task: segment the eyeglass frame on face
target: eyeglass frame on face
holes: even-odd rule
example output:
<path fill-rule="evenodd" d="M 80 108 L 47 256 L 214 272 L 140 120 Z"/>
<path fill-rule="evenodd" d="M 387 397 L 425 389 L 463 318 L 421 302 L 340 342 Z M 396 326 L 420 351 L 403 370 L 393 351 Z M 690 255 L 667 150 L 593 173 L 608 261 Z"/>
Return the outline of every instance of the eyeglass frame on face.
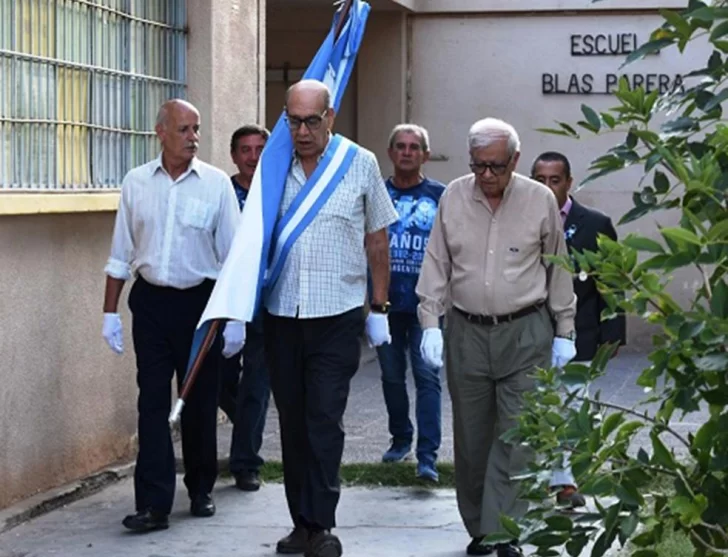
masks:
<path fill-rule="evenodd" d="M 513 158 L 512 154 L 506 162 L 501 164 L 491 163 L 474 163 L 472 160 L 469 164 L 470 170 L 477 176 L 483 176 L 489 169 L 493 176 L 499 177 L 504 176 Z"/>
<path fill-rule="evenodd" d="M 295 116 L 291 117 L 286 111 L 285 118 L 290 131 L 298 131 L 303 123 L 309 131 L 312 132 L 319 130 L 323 122 L 329 111 L 328 107 L 320 114 L 308 116 L 304 118 L 300 118 Z"/>

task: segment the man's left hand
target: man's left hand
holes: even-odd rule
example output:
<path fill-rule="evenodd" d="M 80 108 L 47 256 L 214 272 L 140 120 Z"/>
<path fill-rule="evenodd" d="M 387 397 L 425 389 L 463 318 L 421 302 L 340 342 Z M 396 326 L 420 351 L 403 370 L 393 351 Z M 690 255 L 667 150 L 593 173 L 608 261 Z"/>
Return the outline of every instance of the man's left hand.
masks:
<path fill-rule="evenodd" d="M 391 341 L 388 318 L 386 314 L 380 313 L 370 312 L 366 318 L 365 327 L 368 340 L 370 347 L 377 347 L 381 345 L 390 343 Z"/>
<path fill-rule="evenodd" d="M 576 353 L 575 342 L 569 339 L 561 337 L 555 337 L 553 341 L 552 350 L 552 367 L 557 367 L 561 368 L 570 362 L 575 357 Z"/>
<path fill-rule="evenodd" d="M 241 351 L 245 342 L 246 333 L 245 322 L 232 320 L 227 323 L 223 332 L 224 345 L 222 351 L 223 356 L 226 358 L 230 358 Z"/>

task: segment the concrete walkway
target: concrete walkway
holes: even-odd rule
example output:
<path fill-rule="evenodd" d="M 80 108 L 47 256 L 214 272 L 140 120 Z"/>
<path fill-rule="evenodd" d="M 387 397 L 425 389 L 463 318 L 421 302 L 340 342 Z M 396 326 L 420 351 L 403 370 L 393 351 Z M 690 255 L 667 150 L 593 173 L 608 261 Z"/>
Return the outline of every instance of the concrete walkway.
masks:
<path fill-rule="evenodd" d="M 282 486 L 272 483 L 253 495 L 233 489 L 231 478 L 221 478 L 214 491 L 219 514 L 208 520 L 189 516 L 186 493 L 178 476 L 178 493 L 170 530 L 141 536 L 125 532 L 120 520 L 133 509 L 133 485 L 128 475 L 133 466 L 127 465 L 85 483 L 103 482 L 103 478 L 123 476 L 121 480 L 96 493 L 8 529 L 0 535 L 0 557 L 83 556 L 118 557 L 168 557 L 189 555 L 206 556 L 274 556 L 276 540 L 288 533 L 290 522 Z M 339 526 L 337 533 L 341 537 L 347 557 L 398 556 L 451 557 L 462 556 L 469 539 L 461 524 L 453 490 L 440 490 L 379 488 L 375 489 L 344 487 L 338 514 Z M 387 418 L 382 396 L 378 365 L 372 351 L 365 349 L 360 370 L 354 378 L 345 419 L 348 434 L 344 462 L 377 462 L 388 445 Z M 646 357 L 624 351 L 611 362 L 607 376 L 598 381 L 603 400 L 630 406 L 645 396 L 635 384 L 636 378 L 647 364 Z M 0 531 L 18 521 L 77 497 L 79 483 L 36 496 L 0 513 Z M 277 416 L 272 403 L 267 422 L 263 450 L 264 457 L 270 460 L 281 460 Z M 443 437 L 440 460 L 452 461 L 451 407 L 446 384 L 443 383 Z M 231 431 L 230 424 L 219 427 L 221 470 L 225 469 Z M 696 413 L 684 421 L 671 424 L 681 433 L 695 430 L 704 420 L 704 413 Z"/>
<path fill-rule="evenodd" d="M 214 556 L 259 557 L 275 555 L 275 542 L 289 532 L 290 522 L 282 486 L 278 484 L 265 485 L 258 493 L 244 493 L 235 489 L 229 479 L 221 480 L 216 488 L 215 497 L 218 509 L 216 516 L 206 519 L 191 517 L 188 512 L 188 502 L 183 489 L 179 488 L 169 530 L 142 535 L 124 532 L 120 520 L 133 508 L 132 481 L 127 479 L 97 494 L 19 526 L 0 536 L 0 557 L 92 557 L 145 557 Z M 469 540 L 462 526 L 452 490 L 344 488 L 338 514 L 340 527 L 335 531 L 341 538 L 347 557 L 401 556 L 453 557 L 462 555 Z"/>

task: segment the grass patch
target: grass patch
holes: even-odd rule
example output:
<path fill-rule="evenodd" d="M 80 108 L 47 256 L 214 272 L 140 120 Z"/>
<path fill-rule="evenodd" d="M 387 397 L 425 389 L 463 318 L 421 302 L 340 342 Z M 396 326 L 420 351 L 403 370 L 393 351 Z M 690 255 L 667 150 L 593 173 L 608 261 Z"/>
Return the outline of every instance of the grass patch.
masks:
<path fill-rule="evenodd" d="M 434 484 L 417 478 L 415 474 L 416 464 L 406 462 L 404 463 L 366 463 L 342 464 L 340 474 L 342 484 L 351 486 L 390 487 L 421 487 L 425 486 L 441 488 L 455 488 L 454 467 L 452 463 L 438 463 L 437 467 L 439 474 L 439 484 Z M 262 481 L 270 483 L 279 483 L 283 481 L 283 468 L 281 462 L 274 461 L 265 463 L 260 471 Z"/>

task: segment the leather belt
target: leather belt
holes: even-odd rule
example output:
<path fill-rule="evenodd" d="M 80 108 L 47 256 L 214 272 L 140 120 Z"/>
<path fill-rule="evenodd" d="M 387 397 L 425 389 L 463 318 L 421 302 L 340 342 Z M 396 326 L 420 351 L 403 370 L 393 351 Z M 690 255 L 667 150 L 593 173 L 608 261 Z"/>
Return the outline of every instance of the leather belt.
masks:
<path fill-rule="evenodd" d="M 495 316 L 471 314 L 455 306 L 453 306 L 456 311 L 465 317 L 467 321 L 480 325 L 487 325 L 491 326 L 506 322 L 510 322 L 514 320 L 538 311 L 542 306 L 544 304 L 536 304 L 509 314 Z"/>

